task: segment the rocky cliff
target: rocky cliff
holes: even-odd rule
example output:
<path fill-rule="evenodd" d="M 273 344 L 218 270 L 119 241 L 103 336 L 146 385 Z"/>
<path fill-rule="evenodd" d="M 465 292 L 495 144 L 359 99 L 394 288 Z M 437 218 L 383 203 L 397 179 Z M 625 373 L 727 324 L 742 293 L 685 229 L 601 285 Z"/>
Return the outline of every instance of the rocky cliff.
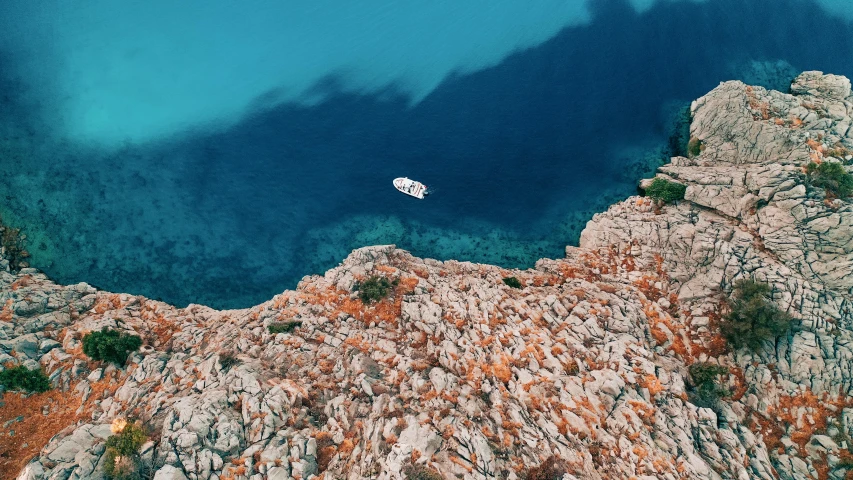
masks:
<path fill-rule="evenodd" d="M 685 199 L 665 206 L 646 197 L 631 197 L 590 220 L 578 248 L 568 247 L 564 260 L 541 259 L 532 270 L 518 271 L 462 262 L 421 259 L 390 246 L 361 248 L 323 276 L 306 277 L 297 288 L 247 310 L 219 311 L 194 304 L 183 310 L 140 297 L 98 291 L 85 284 L 60 287 L 33 269 L 12 270 L 0 263 L 0 364 L 45 368 L 55 389 L 36 395 L 6 392 L 0 412 L 0 477 L 26 479 L 103 478 L 105 443 L 115 422 L 137 420 L 148 440 L 141 448 L 142 476 L 158 480 L 429 478 L 501 479 L 548 478 L 543 461 L 566 479 L 851 478 L 853 441 L 853 205 L 809 184 L 804 167 L 811 162 L 849 162 L 853 144 L 853 99 L 848 79 L 809 71 L 798 77 L 787 94 L 727 81 L 692 104 L 692 158 L 674 158 L 657 176 L 686 186 Z M 728 348 L 718 329 L 737 280 L 750 277 L 771 285 L 775 304 L 794 318 L 789 332 L 757 350 Z M 135 333 L 145 342 L 121 368 L 90 360 L 82 351 L 81 337 L 104 327 Z M 710 405 L 696 406 L 689 367 L 697 363 L 723 366 L 721 380 L 729 394 Z M 395 280 L 388 298 L 366 305 L 354 291 L 355 284 L 373 275 Z M 291 332 L 271 334 L 267 326 L 293 323 Z M 516 276 L 524 288 L 511 288 L 501 280 Z"/>

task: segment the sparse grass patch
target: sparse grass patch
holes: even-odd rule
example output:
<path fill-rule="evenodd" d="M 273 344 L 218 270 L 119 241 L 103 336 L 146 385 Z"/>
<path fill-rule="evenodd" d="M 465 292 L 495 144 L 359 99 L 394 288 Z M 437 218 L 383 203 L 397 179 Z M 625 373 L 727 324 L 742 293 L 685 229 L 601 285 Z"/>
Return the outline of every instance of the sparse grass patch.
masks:
<path fill-rule="evenodd" d="M 290 321 L 286 322 L 278 322 L 269 324 L 268 331 L 272 334 L 286 333 L 290 333 L 298 327 L 302 325 L 302 321 Z"/>
<path fill-rule="evenodd" d="M 523 286 L 519 280 L 515 277 L 514 276 L 510 277 L 506 277 L 502 279 L 504 284 L 505 284 L 510 287 L 514 288 L 519 289 L 523 288 Z"/>
<path fill-rule="evenodd" d="M 16 390 L 20 390 L 30 393 L 34 392 L 39 393 L 49 390 L 51 386 L 49 379 L 41 368 L 32 370 L 28 369 L 22 365 L 8 368 L 0 372 L 0 383 L 7 391 Z"/>
<path fill-rule="evenodd" d="M 733 349 L 745 347 L 757 352 L 767 340 L 772 340 L 786 334 L 789 330 L 792 319 L 790 315 L 780 309 L 771 299 L 771 291 L 770 286 L 754 279 L 743 279 L 735 282 L 730 312 L 723 316 L 720 322 L 720 330 L 722 335 Z"/>
<path fill-rule="evenodd" d="M 686 191 L 686 186 L 678 183 L 669 181 L 661 178 L 655 178 L 646 190 L 646 195 L 654 199 L 662 201 L 665 203 L 670 203 L 674 201 L 683 199 Z"/>
<path fill-rule="evenodd" d="M 839 142 L 836 143 L 836 144 L 826 150 L 824 153 L 825 156 L 834 157 L 838 158 L 843 160 L 846 156 L 853 154 L 851 150 Z"/>
<path fill-rule="evenodd" d="M 694 390 L 691 395 L 693 403 L 701 407 L 713 407 L 720 398 L 726 397 L 732 394 L 727 388 L 723 387 L 719 381 L 720 376 L 728 374 L 728 369 L 718 365 L 710 363 L 694 363 L 689 368 L 689 373 L 694 385 Z"/>
<path fill-rule="evenodd" d="M 810 184 L 816 187 L 822 188 L 829 194 L 838 198 L 846 198 L 853 195 L 853 175 L 849 174 L 841 164 L 832 162 L 825 162 L 819 163 L 812 162 L 807 165 L 806 170 Z"/>
<path fill-rule="evenodd" d="M 86 355 L 95 360 L 100 360 L 112 362 L 118 365 L 124 365 L 130 353 L 137 350 L 141 346 L 142 342 L 139 336 L 126 334 L 115 330 L 109 330 L 105 327 L 99 332 L 92 332 L 85 335 L 83 339 L 83 350 Z"/>
<path fill-rule="evenodd" d="M 393 288 L 399 281 L 397 280 L 391 282 L 386 277 L 374 275 L 363 281 L 355 285 L 354 289 L 358 291 L 358 296 L 364 304 L 369 304 L 380 300 L 388 296 Z"/>

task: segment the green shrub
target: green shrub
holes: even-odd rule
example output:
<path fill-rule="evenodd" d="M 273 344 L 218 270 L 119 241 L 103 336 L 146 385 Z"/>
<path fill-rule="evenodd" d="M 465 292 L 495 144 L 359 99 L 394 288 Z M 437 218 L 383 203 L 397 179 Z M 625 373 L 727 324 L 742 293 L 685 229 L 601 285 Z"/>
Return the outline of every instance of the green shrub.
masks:
<path fill-rule="evenodd" d="M 518 289 L 524 288 L 523 287 L 521 283 L 517 278 L 513 276 L 514 277 L 507 277 L 503 278 L 503 284 L 504 282 L 507 286 Z"/>
<path fill-rule="evenodd" d="M 725 375 L 729 373 L 727 368 L 711 363 L 694 363 L 689 368 L 689 373 L 694 385 L 694 390 L 692 393 L 693 403 L 701 407 L 712 407 L 718 399 L 732 395 L 728 389 L 722 386 L 718 380 L 721 375 Z"/>
<path fill-rule="evenodd" d="M 130 335 L 113 330 L 108 330 L 106 327 L 99 332 L 92 332 L 84 336 L 83 341 L 83 350 L 86 355 L 95 360 L 100 360 L 112 362 L 120 365 L 124 365 L 129 354 L 140 347 L 142 342 L 140 337 L 135 335 Z"/>
<path fill-rule="evenodd" d="M 106 447 L 114 449 L 121 455 L 133 455 L 138 453 L 140 448 L 145 442 L 147 438 L 144 431 L 140 425 L 134 422 L 128 422 L 118 434 L 112 435 L 107 439 Z"/>
<path fill-rule="evenodd" d="M 112 435 L 107 439 L 104 466 L 104 474 L 108 479 L 117 480 L 134 480 L 139 478 L 140 465 L 139 450 L 147 439 L 142 427 L 135 423 L 127 423 L 119 433 Z"/>
<path fill-rule="evenodd" d="M 407 465 L 402 469 L 406 480 L 443 480 L 443 477 L 436 471 L 424 465 L 417 464 L 415 465 Z"/>
<path fill-rule="evenodd" d="M 736 282 L 734 286 L 733 299 L 730 305 L 731 311 L 721 318 L 720 327 L 721 333 L 731 347 L 738 349 L 745 346 L 756 352 L 761 348 L 765 341 L 777 338 L 787 333 L 792 320 L 791 316 L 777 307 L 770 297 L 771 290 L 769 286 L 754 279 L 743 279 Z"/>
<path fill-rule="evenodd" d="M 219 358 L 219 362 L 221 366 L 223 371 L 227 371 L 232 367 L 241 363 L 241 362 L 231 351 L 227 351 L 220 354 Z"/>
<path fill-rule="evenodd" d="M 359 292 L 358 297 L 366 304 L 378 301 L 386 297 L 390 294 L 392 287 L 398 283 L 398 281 L 391 282 L 387 278 L 380 276 L 371 276 L 363 282 L 356 284 L 354 288 Z"/>
<path fill-rule="evenodd" d="M 20 364 L 19 366 L 8 368 L 0 373 L 0 384 L 7 390 L 21 390 L 27 392 L 44 392 L 50 389 L 51 385 L 48 377 L 42 369 L 38 369 L 30 370 Z"/>
<path fill-rule="evenodd" d="M 704 146 L 701 140 L 696 137 L 691 137 L 688 143 L 687 150 L 688 154 L 691 158 L 700 155 L 703 150 L 704 150 Z"/>
<path fill-rule="evenodd" d="M 290 321 L 288 322 L 282 322 L 272 323 L 268 325 L 268 329 L 271 334 L 286 333 L 290 333 L 296 328 L 302 325 L 302 321 Z"/>
<path fill-rule="evenodd" d="M 837 163 L 823 162 L 819 164 L 812 162 L 807 165 L 806 171 L 809 177 L 810 184 L 816 187 L 823 188 L 828 193 L 838 198 L 846 198 L 853 195 L 853 175 L 849 174 L 841 164 Z"/>
<path fill-rule="evenodd" d="M 655 178 L 646 190 L 646 195 L 652 198 L 663 201 L 665 203 L 670 203 L 674 201 L 683 199 L 686 191 L 686 186 L 678 183 L 669 181 L 661 178 Z"/>

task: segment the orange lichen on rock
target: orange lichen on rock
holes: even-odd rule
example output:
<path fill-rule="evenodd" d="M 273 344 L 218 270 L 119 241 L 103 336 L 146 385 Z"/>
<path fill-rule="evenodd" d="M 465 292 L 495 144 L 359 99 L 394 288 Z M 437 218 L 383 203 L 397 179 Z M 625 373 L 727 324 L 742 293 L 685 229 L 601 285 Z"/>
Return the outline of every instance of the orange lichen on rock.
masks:
<path fill-rule="evenodd" d="M 647 403 L 635 400 L 629 400 L 628 403 L 631 407 L 634 412 L 641 418 L 646 425 L 653 425 L 655 422 L 654 414 L 655 416 L 655 408 Z"/>
<path fill-rule="evenodd" d="M 484 371 L 492 375 L 506 385 L 512 378 L 512 372 L 509 365 L 512 360 L 508 357 L 502 354 L 501 361 L 495 362 L 490 365 L 485 365 L 482 367 Z"/>
<path fill-rule="evenodd" d="M 649 374 L 638 378 L 638 383 L 640 386 L 648 389 L 651 396 L 655 396 L 664 390 L 664 387 L 658 378 L 658 377 L 653 374 Z"/>
<path fill-rule="evenodd" d="M 419 282 L 419 277 L 408 276 L 399 278 L 399 282 L 396 286 L 390 298 L 385 298 L 374 304 L 366 305 L 359 298 L 351 298 L 348 292 L 329 287 L 324 290 L 305 289 L 305 298 L 310 304 L 332 306 L 332 311 L 328 316 L 335 319 L 342 313 L 368 324 L 373 322 L 380 323 L 385 323 L 396 326 L 401 315 L 401 306 L 404 295 L 412 292 Z M 379 265 L 374 268 L 385 273 L 397 272 L 397 268 Z"/>
<path fill-rule="evenodd" d="M 394 267 L 386 265 L 377 265 L 373 268 L 380 272 L 388 274 L 393 274 L 397 273 L 398 270 Z"/>
<path fill-rule="evenodd" d="M 746 95 L 748 104 L 750 108 L 757 111 L 758 115 L 752 117 L 755 119 L 769 120 L 771 118 L 769 102 L 763 101 L 759 101 L 752 87 L 747 85 L 746 90 Z"/>
<path fill-rule="evenodd" d="M 650 333 L 657 343 L 662 346 L 667 345 L 668 349 L 688 362 L 692 362 L 694 356 L 687 332 L 685 326 L 679 323 L 675 323 L 669 314 L 660 310 L 655 304 L 647 301 L 643 301 L 644 311 L 650 326 Z M 672 338 L 670 344 L 670 333 Z"/>
<path fill-rule="evenodd" d="M 801 455 L 807 456 L 806 445 L 815 434 L 825 434 L 828 424 L 828 420 L 836 417 L 841 410 L 853 405 L 853 399 L 846 396 L 838 396 L 832 397 L 825 393 L 819 397 L 809 389 L 797 395 L 780 395 L 778 404 L 770 407 L 765 415 L 759 414 L 753 415 L 751 427 L 761 434 L 769 450 L 776 450 L 781 453 L 785 452 L 781 439 L 785 435 L 785 426 L 797 425 L 790 435 L 791 441 L 796 444 Z"/>
<path fill-rule="evenodd" d="M 808 146 L 813 150 L 817 152 L 822 154 L 823 153 L 825 149 L 823 145 L 815 139 L 809 138 L 806 141 L 807 146 Z"/>
<path fill-rule="evenodd" d="M 451 453 L 448 457 L 450 461 L 456 464 L 464 469 L 469 473 L 473 472 L 473 468 L 471 464 L 457 456 Z"/>
<path fill-rule="evenodd" d="M 110 310 L 116 310 L 121 309 L 122 305 L 119 294 L 109 294 L 107 295 L 100 295 L 97 299 L 93 309 L 97 314 L 102 314 Z"/>
<path fill-rule="evenodd" d="M 632 448 L 632 452 L 637 456 L 639 461 L 642 461 L 648 455 L 648 451 L 644 446 L 640 445 L 636 445 Z"/>

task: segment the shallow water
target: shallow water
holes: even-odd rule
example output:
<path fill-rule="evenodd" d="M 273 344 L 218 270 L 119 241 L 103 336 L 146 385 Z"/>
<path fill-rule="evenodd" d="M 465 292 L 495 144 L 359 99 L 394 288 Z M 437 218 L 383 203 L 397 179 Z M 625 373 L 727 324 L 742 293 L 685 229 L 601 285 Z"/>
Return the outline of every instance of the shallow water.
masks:
<path fill-rule="evenodd" d="M 635 192 L 636 181 L 665 157 L 674 116 L 691 100 L 730 78 L 784 89 L 796 71 L 816 69 L 853 76 L 853 7 L 791 0 L 644 2 L 641 9 L 626 1 L 529 3 L 525 2 L 438 2 L 413 10 L 378 1 L 340 8 L 353 2 L 257 2 L 253 11 L 231 12 L 222 1 L 217 8 L 168 10 L 150 14 L 152 2 L 123 2 L 121 12 L 104 2 L 88 2 L 76 11 L 29 6 L 35 2 L 11 0 L 0 5 L 0 125 L 0 214 L 28 232 L 33 263 L 61 282 L 85 281 L 106 289 L 136 293 L 180 304 L 193 302 L 228 308 L 252 305 L 294 285 L 301 277 L 334 267 L 353 247 L 391 242 L 418 255 L 495 263 L 508 267 L 530 267 L 540 256 L 559 257 L 594 212 Z M 426 182 L 437 193 L 422 202 L 395 192 L 390 180 L 403 175 Z"/>

